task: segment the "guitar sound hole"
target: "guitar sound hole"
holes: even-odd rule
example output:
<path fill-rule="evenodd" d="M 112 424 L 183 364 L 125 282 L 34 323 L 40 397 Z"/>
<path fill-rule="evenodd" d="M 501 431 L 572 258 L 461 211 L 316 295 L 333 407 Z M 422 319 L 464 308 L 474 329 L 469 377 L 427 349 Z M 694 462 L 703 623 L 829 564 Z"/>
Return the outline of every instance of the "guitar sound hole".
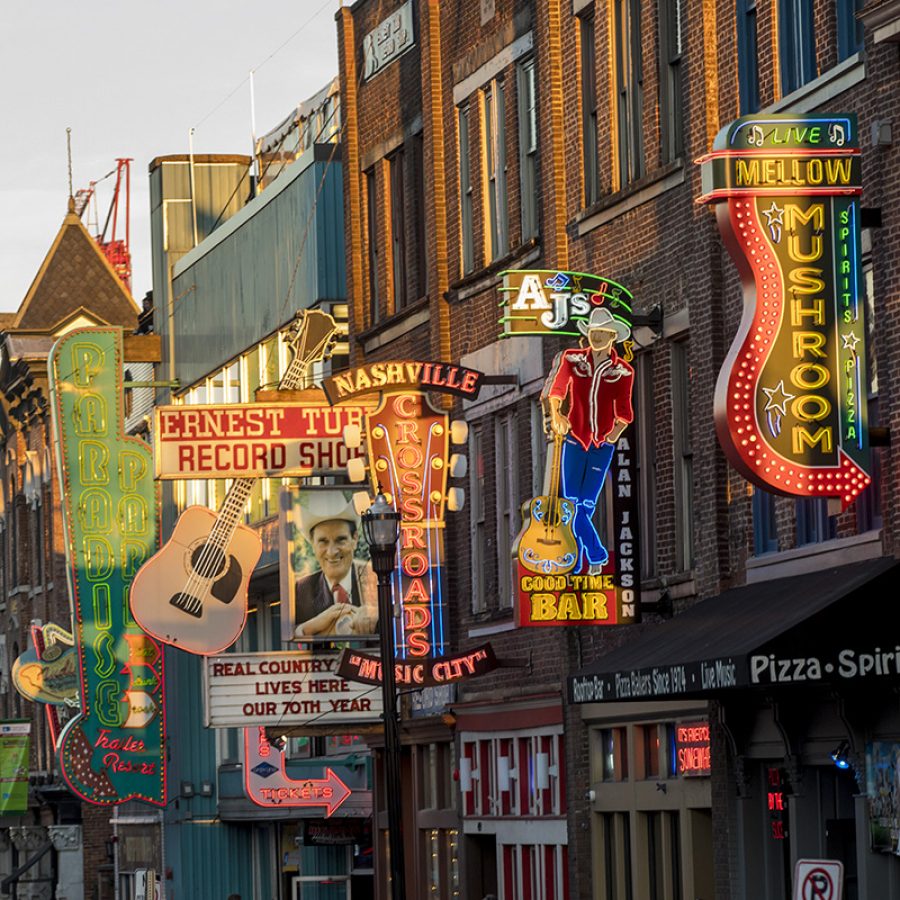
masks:
<path fill-rule="evenodd" d="M 221 549 L 204 544 L 196 547 L 191 556 L 191 565 L 195 573 L 203 578 L 217 578 L 224 570 L 227 563 L 227 558 Z"/>

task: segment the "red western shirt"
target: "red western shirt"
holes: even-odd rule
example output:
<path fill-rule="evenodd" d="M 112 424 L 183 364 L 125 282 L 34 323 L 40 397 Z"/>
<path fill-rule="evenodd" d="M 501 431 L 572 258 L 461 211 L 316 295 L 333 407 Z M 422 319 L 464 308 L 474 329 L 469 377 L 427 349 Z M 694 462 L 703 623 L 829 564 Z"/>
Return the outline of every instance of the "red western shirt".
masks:
<path fill-rule="evenodd" d="M 568 395 L 570 399 L 568 415 L 571 427 L 569 434 L 586 449 L 592 444 L 598 445 L 604 441 L 618 420 L 629 422 L 633 421 L 632 394 L 634 369 L 611 349 L 609 357 L 601 359 L 595 368 L 591 348 L 568 349 L 557 355 L 545 384 L 544 395 L 562 400 Z"/>

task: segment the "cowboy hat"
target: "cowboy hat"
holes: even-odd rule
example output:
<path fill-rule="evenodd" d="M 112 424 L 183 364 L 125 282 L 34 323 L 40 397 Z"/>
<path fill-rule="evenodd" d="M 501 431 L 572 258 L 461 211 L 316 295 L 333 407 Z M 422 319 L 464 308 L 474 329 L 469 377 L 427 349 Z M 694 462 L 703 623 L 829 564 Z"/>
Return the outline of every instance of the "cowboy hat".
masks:
<path fill-rule="evenodd" d="M 592 310 L 588 321 L 578 321 L 577 325 L 582 334 L 587 335 L 591 329 L 601 329 L 615 332 L 617 342 L 625 341 L 631 334 L 631 328 L 621 320 L 615 317 L 607 308 L 597 307 Z"/>
<path fill-rule="evenodd" d="M 312 544 L 312 532 L 317 525 L 326 521 L 346 521 L 355 528 L 359 528 L 360 520 L 355 511 L 352 499 L 348 499 L 343 491 L 336 490 L 323 492 L 313 491 L 301 491 L 295 511 L 295 523 L 307 541 Z"/>

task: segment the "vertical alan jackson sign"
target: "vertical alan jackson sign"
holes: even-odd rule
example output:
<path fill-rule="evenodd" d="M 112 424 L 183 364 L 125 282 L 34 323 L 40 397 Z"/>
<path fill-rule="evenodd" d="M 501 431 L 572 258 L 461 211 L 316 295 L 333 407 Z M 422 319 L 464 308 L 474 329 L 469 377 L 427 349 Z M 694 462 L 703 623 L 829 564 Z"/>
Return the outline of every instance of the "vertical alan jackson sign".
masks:
<path fill-rule="evenodd" d="M 739 119 L 719 133 L 711 153 L 701 159 L 704 193 L 699 202 L 714 203 L 720 231 L 741 275 L 744 287 L 744 309 L 740 327 L 718 380 L 715 403 L 716 433 L 731 462 L 744 477 L 767 490 L 794 496 L 839 498 L 846 507 L 871 483 L 866 411 L 865 295 L 862 290 L 860 256 L 860 152 L 855 115 L 757 116 Z"/>
<path fill-rule="evenodd" d="M 580 344 L 557 354 L 541 395 L 549 437 L 544 493 L 523 505 L 523 527 L 515 542 L 520 625 L 530 626 L 627 624 L 638 620 L 638 546 L 636 459 L 631 427 L 634 374 L 631 351 L 632 297 L 622 286 L 598 276 L 569 272 L 537 270 L 504 273 L 505 334 L 552 334 L 581 336 Z"/>
<path fill-rule="evenodd" d="M 58 740 L 62 773 L 73 791 L 89 803 L 112 805 L 134 798 L 165 805 L 165 715 L 163 703 L 163 659 L 160 645 L 138 628 L 129 611 L 129 589 L 137 569 L 154 551 L 158 538 L 158 506 L 150 448 L 143 441 L 123 434 L 122 333 L 119 328 L 89 328 L 69 332 L 54 345 L 49 360 L 53 423 L 61 479 L 66 558 L 80 676 L 80 713 L 68 722 Z"/>

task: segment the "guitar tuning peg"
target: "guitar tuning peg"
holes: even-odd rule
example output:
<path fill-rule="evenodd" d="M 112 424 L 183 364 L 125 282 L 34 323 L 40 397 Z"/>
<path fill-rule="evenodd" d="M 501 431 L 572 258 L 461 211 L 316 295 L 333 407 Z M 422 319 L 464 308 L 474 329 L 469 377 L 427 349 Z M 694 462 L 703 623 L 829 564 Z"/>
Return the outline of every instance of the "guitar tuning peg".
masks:
<path fill-rule="evenodd" d="M 460 454 L 451 454 L 449 461 L 448 471 L 451 478 L 462 478 L 466 476 L 468 469 L 467 456 Z"/>
<path fill-rule="evenodd" d="M 452 443 L 457 445 L 466 444 L 468 437 L 468 433 L 469 427 L 467 422 L 463 420 L 453 420 L 450 424 L 450 439 Z"/>
<path fill-rule="evenodd" d="M 343 439 L 346 446 L 350 449 L 356 449 L 360 447 L 362 443 L 362 435 L 360 426 L 355 424 L 350 424 L 343 427 Z"/>
<path fill-rule="evenodd" d="M 359 483 L 365 481 L 367 473 L 367 469 L 364 459 L 358 457 L 348 460 L 346 467 L 350 482 Z"/>
<path fill-rule="evenodd" d="M 369 509 L 373 502 L 371 497 L 367 491 L 358 491 L 353 494 L 353 502 L 354 508 L 358 515 L 361 516 Z"/>
<path fill-rule="evenodd" d="M 457 512 L 463 509 L 465 501 L 465 492 L 463 488 L 454 487 L 447 490 L 447 509 L 452 512 Z"/>

